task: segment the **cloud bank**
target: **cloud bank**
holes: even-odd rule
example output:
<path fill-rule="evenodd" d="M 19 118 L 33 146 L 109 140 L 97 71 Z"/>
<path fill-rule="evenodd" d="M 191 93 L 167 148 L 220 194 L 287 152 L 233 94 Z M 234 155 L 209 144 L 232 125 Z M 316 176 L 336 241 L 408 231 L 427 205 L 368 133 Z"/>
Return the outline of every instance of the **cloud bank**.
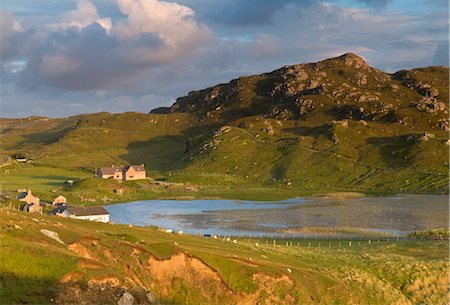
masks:
<path fill-rule="evenodd" d="M 99 17 L 95 5 L 90 0 L 77 0 L 77 9 L 68 12 L 61 17 L 59 22 L 50 24 L 37 31 L 24 32 L 16 19 L 8 12 L 2 12 L 2 29 L 1 58 L 3 63 L 12 59 L 23 59 L 27 61 L 23 74 L 22 80 L 27 87 L 50 86 L 70 90 L 98 90 L 127 87 L 143 72 L 177 60 L 181 57 L 186 57 L 211 43 L 214 37 L 212 31 L 206 26 L 198 23 L 195 19 L 195 14 L 190 8 L 174 3 L 155 0 L 118 0 L 117 4 L 124 17 L 114 25 L 109 17 Z M 20 41 L 31 41 L 26 47 Z"/>
<path fill-rule="evenodd" d="M 46 1 L 25 0 L 21 3 L 6 0 L 6 11 L 0 12 L 0 103 L 2 116 L 21 116 L 34 114 L 62 116 L 77 113 L 97 111 L 122 111 L 129 110 L 148 111 L 155 107 L 172 103 L 176 97 L 184 95 L 191 90 L 199 89 L 240 76 L 269 71 L 284 65 L 318 60 L 348 52 L 355 52 L 363 56 L 374 66 L 392 72 L 399 69 L 430 65 L 448 65 L 448 8 L 445 0 L 419 0 L 403 11 L 400 0 L 331 0 L 327 1 L 295 0 L 266 1 L 262 0 L 74 0 L 56 1 L 53 16 L 51 9 L 46 10 L 45 18 L 41 17 Z"/>

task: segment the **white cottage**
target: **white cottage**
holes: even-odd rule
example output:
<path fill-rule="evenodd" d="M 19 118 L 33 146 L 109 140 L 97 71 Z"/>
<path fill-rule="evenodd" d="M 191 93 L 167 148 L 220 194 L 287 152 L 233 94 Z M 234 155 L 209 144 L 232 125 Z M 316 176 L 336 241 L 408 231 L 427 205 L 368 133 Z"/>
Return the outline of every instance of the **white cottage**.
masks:
<path fill-rule="evenodd" d="M 109 213 L 104 207 L 100 206 L 77 207 L 70 206 L 65 209 L 60 213 L 56 214 L 59 216 L 77 219 L 87 220 L 107 223 L 109 220 Z"/>

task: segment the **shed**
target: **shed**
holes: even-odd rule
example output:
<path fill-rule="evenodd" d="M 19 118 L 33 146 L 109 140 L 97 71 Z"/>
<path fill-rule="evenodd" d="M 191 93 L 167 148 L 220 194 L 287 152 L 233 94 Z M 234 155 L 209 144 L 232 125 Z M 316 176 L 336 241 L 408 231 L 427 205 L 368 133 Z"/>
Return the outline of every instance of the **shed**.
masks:
<path fill-rule="evenodd" d="M 70 218 L 86 220 L 101 222 L 109 222 L 109 213 L 104 207 L 100 206 L 96 206 L 78 207 L 68 206 L 59 216 L 68 217 Z"/>

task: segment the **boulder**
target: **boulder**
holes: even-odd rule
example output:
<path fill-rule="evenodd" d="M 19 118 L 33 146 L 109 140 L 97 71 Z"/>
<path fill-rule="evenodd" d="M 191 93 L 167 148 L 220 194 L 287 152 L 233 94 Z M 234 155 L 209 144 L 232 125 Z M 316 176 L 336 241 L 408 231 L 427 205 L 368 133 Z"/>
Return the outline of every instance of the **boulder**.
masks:
<path fill-rule="evenodd" d="M 134 299 L 133 295 L 128 292 L 125 292 L 120 298 L 118 302 L 116 303 L 119 305 L 133 305 L 134 303 Z"/>
<path fill-rule="evenodd" d="M 50 238 L 62 244 L 65 244 L 60 238 L 58 234 L 56 232 L 44 229 L 43 230 L 42 228 L 41 233 Z"/>

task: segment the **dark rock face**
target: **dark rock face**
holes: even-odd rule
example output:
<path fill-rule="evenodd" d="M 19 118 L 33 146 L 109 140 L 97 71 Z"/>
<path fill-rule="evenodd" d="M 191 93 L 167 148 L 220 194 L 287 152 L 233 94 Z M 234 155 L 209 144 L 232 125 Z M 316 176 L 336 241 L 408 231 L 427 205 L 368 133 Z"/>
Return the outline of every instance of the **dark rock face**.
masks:
<path fill-rule="evenodd" d="M 150 111 L 150 114 L 167 114 L 171 113 L 171 108 L 169 107 L 160 107 L 156 108 Z"/>

